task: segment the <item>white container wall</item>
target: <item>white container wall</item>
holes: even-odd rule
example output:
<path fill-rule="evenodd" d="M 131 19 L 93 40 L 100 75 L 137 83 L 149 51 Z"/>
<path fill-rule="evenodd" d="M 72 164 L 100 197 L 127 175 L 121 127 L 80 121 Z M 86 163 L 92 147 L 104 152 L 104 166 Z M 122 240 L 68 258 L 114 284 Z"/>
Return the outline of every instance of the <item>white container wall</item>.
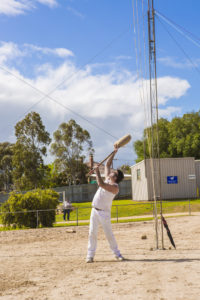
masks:
<path fill-rule="evenodd" d="M 147 178 L 146 179 L 145 168 L 145 161 L 142 161 L 140 162 L 132 167 L 131 166 L 132 180 L 132 199 L 135 200 L 149 200 L 148 197 Z"/>
<path fill-rule="evenodd" d="M 195 163 L 196 178 L 197 188 L 197 197 L 200 197 L 200 160 L 196 160 Z"/>
<path fill-rule="evenodd" d="M 152 164 L 154 164 L 155 176 L 155 187 L 157 199 L 179 199 L 196 198 L 197 194 L 197 182 L 196 178 L 199 176 L 200 177 L 200 161 L 198 167 L 195 168 L 195 162 L 194 158 L 190 157 L 184 158 L 160 158 L 160 177 L 159 174 L 159 159 L 150 160 L 152 159 L 147 159 L 131 167 L 132 173 L 132 182 L 133 200 L 153 200 L 154 198 L 153 192 L 152 169 Z M 138 180 L 136 176 L 139 168 L 141 169 L 141 180 Z M 199 169 L 199 175 L 196 174 L 196 169 Z"/>

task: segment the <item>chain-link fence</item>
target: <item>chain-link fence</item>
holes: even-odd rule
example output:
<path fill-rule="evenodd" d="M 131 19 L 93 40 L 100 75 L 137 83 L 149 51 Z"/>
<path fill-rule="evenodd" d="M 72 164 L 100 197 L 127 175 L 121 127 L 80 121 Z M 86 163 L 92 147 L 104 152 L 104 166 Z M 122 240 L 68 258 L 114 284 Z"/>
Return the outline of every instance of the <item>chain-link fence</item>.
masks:
<path fill-rule="evenodd" d="M 3 227 L 2 221 L 5 214 L 14 216 L 12 215 L 18 214 L 18 219 L 27 217 L 28 219 L 28 214 L 31 214 L 33 228 L 37 228 L 41 226 L 41 222 L 40 221 L 45 219 L 50 212 L 55 212 L 55 221 L 54 226 L 72 225 L 76 226 L 88 224 L 90 216 L 91 210 L 91 206 L 86 206 L 82 204 L 80 207 L 75 203 L 69 215 L 69 221 L 63 219 L 63 211 L 60 207 L 55 210 L 54 209 L 38 210 L 23 211 L 11 212 L 4 212 L 0 210 L 0 223 Z M 119 204 L 117 205 L 113 203 L 111 210 L 111 218 L 113 222 L 130 222 L 138 219 L 142 220 L 149 219 L 153 218 L 154 206 L 153 202 L 126 204 Z M 170 216 L 186 215 L 190 215 L 193 213 L 200 213 L 200 200 L 186 200 L 182 201 L 162 201 L 162 207 L 163 215 Z M 161 206 L 161 202 L 157 201 L 157 211 L 159 216 Z M 12 223 L 11 227 L 16 227 L 16 225 Z"/>
<path fill-rule="evenodd" d="M 59 201 L 62 202 L 65 198 L 74 203 L 79 203 L 92 201 L 93 198 L 99 185 L 95 184 L 82 184 L 80 185 L 75 185 L 58 187 L 52 188 L 54 190 L 59 193 Z M 131 180 L 125 180 L 119 183 L 119 192 L 116 196 L 115 199 L 130 199 L 132 196 L 132 185 Z M 9 193 L 0 193 L 0 204 L 6 202 L 8 199 L 10 195 Z M 26 191 L 20 193 L 26 194 Z"/>

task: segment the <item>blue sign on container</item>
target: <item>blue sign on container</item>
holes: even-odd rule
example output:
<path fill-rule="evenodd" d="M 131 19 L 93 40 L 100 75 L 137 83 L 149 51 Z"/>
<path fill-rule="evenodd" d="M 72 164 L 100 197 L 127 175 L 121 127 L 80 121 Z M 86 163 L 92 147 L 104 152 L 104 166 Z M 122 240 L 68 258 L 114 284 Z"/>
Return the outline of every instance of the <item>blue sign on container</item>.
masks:
<path fill-rule="evenodd" d="M 167 184 L 177 184 L 178 182 L 178 176 L 167 176 Z"/>

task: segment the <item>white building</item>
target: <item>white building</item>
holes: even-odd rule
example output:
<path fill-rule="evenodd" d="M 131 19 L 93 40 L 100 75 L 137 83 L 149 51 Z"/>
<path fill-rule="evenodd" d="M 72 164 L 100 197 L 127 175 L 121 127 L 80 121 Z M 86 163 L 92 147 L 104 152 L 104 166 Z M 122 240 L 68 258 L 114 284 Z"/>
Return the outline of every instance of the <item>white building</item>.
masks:
<path fill-rule="evenodd" d="M 160 158 L 160 173 L 159 170 L 159 163 L 158 159 L 146 159 L 136 164 L 131 167 L 132 179 L 132 196 L 133 200 L 154 200 L 153 190 L 152 171 L 152 164 L 154 164 L 155 176 L 155 189 L 157 193 L 156 197 L 163 199 L 189 199 L 196 198 L 198 195 L 198 190 L 200 190 L 200 161 L 195 161 L 195 159 L 191 157 L 186 157 L 182 158 Z"/>

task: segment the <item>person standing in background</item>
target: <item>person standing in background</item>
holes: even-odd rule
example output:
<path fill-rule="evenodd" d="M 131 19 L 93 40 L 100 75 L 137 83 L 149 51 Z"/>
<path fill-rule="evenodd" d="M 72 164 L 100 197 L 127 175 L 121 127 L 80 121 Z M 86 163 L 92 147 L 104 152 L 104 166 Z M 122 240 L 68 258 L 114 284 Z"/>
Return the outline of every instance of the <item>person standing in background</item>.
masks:
<path fill-rule="evenodd" d="M 66 199 L 63 203 L 63 218 L 65 222 L 66 220 L 66 213 L 67 215 L 67 219 L 69 222 L 70 218 L 70 213 L 73 209 L 71 203 L 67 200 Z"/>

